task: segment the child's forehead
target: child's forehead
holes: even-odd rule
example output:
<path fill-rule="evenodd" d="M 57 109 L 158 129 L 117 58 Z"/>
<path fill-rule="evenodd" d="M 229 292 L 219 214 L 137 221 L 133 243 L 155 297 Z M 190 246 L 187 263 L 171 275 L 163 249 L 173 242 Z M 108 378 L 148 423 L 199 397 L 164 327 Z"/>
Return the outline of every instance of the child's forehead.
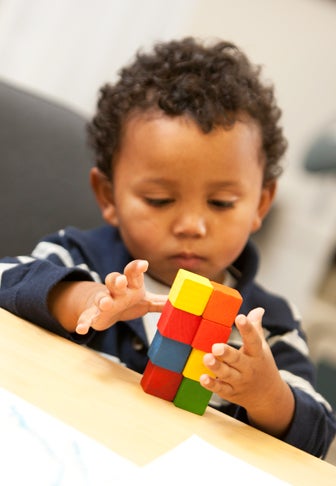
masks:
<path fill-rule="evenodd" d="M 158 167 L 162 171 L 182 171 L 181 178 L 188 169 L 188 179 L 193 172 L 206 166 L 213 171 L 213 177 L 222 175 L 222 171 L 229 172 L 234 168 L 245 171 L 245 164 L 262 167 L 261 158 L 261 137 L 259 127 L 246 118 L 237 120 L 231 127 L 218 126 L 206 133 L 191 117 L 187 115 L 171 117 L 157 111 L 149 113 L 139 114 L 129 119 L 124 131 L 123 143 L 116 161 L 115 168 L 120 162 L 127 165 L 129 171 L 136 170 L 157 171 Z"/>
<path fill-rule="evenodd" d="M 148 142 L 147 137 L 157 138 L 162 137 L 162 142 L 165 142 L 166 137 L 170 137 L 173 143 L 177 143 L 178 139 L 183 141 L 184 137 L 188 140 L 188 135 L 192 133 L 195 140 L 199 139 L 209 141 L 215 137 L 218 133 L 224 133 L 229 137 L 236 137 L 238 132 L 246 131 L 252 133 L 251 142 L 260 152 L 262 148 L 262 130 L 258 121 L 252 118 L 248 114 L 242 113 L 238 113 L 230 117 L 229 121 L 221 123 L 215 123 L 211 129 L 206 130 L 190 115 L 186 113 L 172 116 L 158 109 L 146 111 L 135 111 L 126 119 L 123 129 L 123 134 L 121 142 L 121 150 L 125 149 L 127 145 L 137 142 L 140 146 Z"/>

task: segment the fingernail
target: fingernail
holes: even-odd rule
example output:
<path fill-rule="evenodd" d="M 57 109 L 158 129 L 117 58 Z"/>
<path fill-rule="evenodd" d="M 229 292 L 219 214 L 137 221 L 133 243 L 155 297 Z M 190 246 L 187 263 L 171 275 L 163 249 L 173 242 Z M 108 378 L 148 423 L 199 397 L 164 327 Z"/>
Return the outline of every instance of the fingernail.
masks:
<path fill-rule="evenodd" d="M 251 312 L 250 318 L 251 322 L 257 322 L 261 320 L 266 310 L 260 307 L 258 308 L 257 308 L 252 311 Z"/>
<path fill-rule="evenodd" d="M 223 343 L 215 343 L 214 345 L 213 343 L 212 350 L 213 354 L 215 354 L 217 356 L 221 356 L 224 352 L 224 350 L 225 348 Z"/>
<path fill-rule="evenodd" d="M 209 385 L 210 381 L 210 379 L 208 375 L 202 375 L 200 379 L 203 385 Z"/>

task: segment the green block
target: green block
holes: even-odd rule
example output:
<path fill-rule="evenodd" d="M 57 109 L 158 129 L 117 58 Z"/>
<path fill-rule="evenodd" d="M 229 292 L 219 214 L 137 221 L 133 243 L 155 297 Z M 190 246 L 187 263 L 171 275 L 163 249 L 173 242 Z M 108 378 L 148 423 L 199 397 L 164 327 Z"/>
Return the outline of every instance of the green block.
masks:
<path fill-rule="evenodd" d="M 212 394 L 212 393 L 200 385 L 200 383 L 194 380 L 184 377 L 178 389 L 177 393 L 173 402 L 175 406 L 191 412 L 196 414 L 203 415 L 206 409 Z"/>

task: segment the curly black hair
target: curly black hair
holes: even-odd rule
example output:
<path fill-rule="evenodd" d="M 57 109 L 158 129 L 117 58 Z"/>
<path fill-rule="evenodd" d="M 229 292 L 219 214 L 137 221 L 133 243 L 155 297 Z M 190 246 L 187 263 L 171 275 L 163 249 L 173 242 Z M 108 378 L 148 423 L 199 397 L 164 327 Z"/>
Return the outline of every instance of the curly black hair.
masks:
<path fill-rule="evenodd" d="M 260 126 L 262 137 L 262 147 L 265 157 L 264 184 L 277 178 L 283 172 L 279 161 L 288 146 L 278 122 L 282 114 L 275 100 L 273 86 L 262 82 L 260 78 L 261 67 L 251 63 L 243 52 L 231 42 L 219 41 L 209 46 L 190 37 L 182 39 L 154 45 L 153 51 L 149 53 L 138 52 L 134 61 L 120 71 L 118 81 L 114 84 L 106 84 L 101 88 L 96 113 L 88 127 L 89 142 L 94 152 L 96 165 L 107 177 L 111 177 L 114 159 L 120 147 L 123 130 L 129 116 L 136 112 L 146 112 L 159 109 L 166 115 L 173 117 L 182 115 L 191 117 L 206 134 L 219 125 L 229 129 L 242 114 L 246 114 Z"/>

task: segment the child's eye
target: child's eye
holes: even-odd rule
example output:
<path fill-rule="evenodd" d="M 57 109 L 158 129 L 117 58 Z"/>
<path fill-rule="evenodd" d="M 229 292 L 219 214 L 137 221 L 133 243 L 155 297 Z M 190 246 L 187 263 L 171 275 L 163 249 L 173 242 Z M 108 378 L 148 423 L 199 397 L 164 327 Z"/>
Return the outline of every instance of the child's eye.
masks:
<path fill-rule="evenodd" d="M 233 201 L 221 200 L 211 199 L 213 200 L 209 200 L 208 203 L 213 206 L 220 209 L 226 209 L 233 208 L 235 204 L 235 202 Z"/>
<path fill-rule="evenodd" d="M 167 205 L 173 202 L 173 199 L 165 198 L 145 198 L 145 202 L 149 205 L 155 207 L 162 207 Z"/>

